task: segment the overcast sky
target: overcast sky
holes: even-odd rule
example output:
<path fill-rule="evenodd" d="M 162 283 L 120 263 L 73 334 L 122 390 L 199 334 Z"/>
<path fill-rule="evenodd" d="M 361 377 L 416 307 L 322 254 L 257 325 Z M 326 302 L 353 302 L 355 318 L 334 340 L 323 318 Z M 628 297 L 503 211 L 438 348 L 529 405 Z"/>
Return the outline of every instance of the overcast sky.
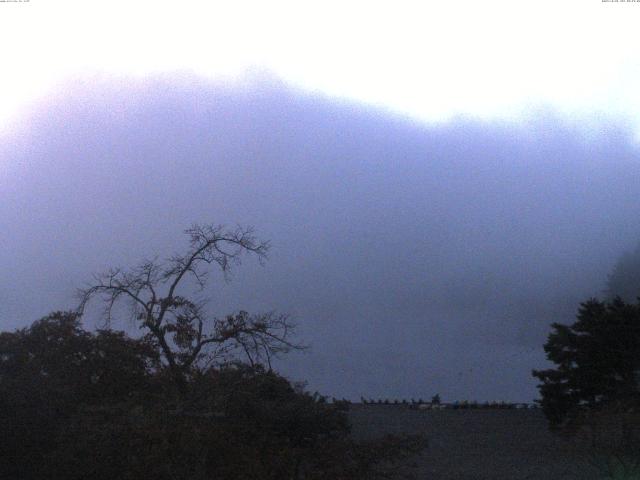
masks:
<path fill-rule="evenodd" d="M 372 103 L 435 122 L 459 114 L 515 118 L 543 104 L 569 114 L 590 113 L 631 117 L 639 130 L 640 95 L 637 88 L 640 78 L 640 58 L 636 34 L 640 11 L 639 3 L 614 3 L 597 0 L 538 0 L 534 2 L 515 2 L 507 0 L 414 1 L 324 1 L 320 2 L 288 1 L 136 1 L 36 0 L 25 3 L 6 3 L 0 11 L 0 34 L 3 72 L 0 81 L 0 119 L 10 119 L 33 99 L 59 91 L 68 75 L 86 76 L 88 72 L 143 77 L 152 73 L 180 70 L 210 77 L 236 77 L 248 68 L 267 69 L 294 85 Z"/>
<path fill-rule="evenodd" d="M 232 6 L 210 2 L 0 2 L 3 71 L 0 77 L 0 263 L 0 327 L 24 326 L 52 310 L 73 307 L 73 290 L 105 267 L 131 264 L 145 257 L 168 255 L 186 246 L 181 231 L 192 223 L 250 224 L 274 246 L 265 268 L 246 262 L 227 286 L 219 278 L 210 291 L 212 312 L 220 315 L 236 309 L 289 311 L 300 324 L 300 337 L 313 345 L 310 354 L 283 360 L 282 371 L 327 394 L 352 397 L 427 397 L 439 392 L 445 400 L 464 399 L 529 401 L 537 395 L 529 370 L 545 366 L 542 346 L 551 321 L 571 322 L 579 301 L 602 292 L 606 277 L 617 257 L 640 241 L 638 131 L 640 57 L 632 27 L 639 19 L 640 3 L 544 2 L 517 5 L 513 2 L 362 3 L 234 2 Z"/>

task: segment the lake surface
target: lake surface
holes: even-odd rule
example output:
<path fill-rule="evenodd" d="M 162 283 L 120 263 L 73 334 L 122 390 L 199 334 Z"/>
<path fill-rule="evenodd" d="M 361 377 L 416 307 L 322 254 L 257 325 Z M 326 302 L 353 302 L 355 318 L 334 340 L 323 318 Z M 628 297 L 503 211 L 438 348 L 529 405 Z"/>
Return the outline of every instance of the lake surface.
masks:
<path fill-rule="evenodd" d="M 587 480 L 603 478 L 596 468 L 589 463 L 586 451 L 575 443 L 562 440 L 549 432 L 544 416 L 540 410 L 458 410 L 422 411 L 395 405 L 351 405 L 350 414 L 354 437 L 361 439 L 373 438 L 389 433 L 424 433 L 430 446 L 416 459 L 418 479 L 433 480 L 565 480 Z"/>

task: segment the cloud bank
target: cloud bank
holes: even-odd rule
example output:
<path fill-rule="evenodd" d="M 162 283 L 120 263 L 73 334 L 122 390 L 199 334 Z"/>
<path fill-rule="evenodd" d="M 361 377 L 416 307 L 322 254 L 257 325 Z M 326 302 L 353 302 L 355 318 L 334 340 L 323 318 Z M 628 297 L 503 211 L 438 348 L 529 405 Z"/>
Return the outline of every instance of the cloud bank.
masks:
<path fill-rule="evenodd" d="M 354 103 L 301 93 L 269 79 L 231 85 L 209 83 L 192 77 L 165 77 L 142 81 L 115 80 L 94 85 L 73 82 L 6 134 L 0 152 L 0 222 L 1 226 L 0 326 L 6 329 L 25 325 L 52 310 L 73 307 L 73 290 L 105 267 L 130 265 L 145 257 L 168 255 L 186 246 L 181 231 L 193 222 L 253 225 L 260 236 L 273 242 L 269 263 L 264 268 L 248 261 L 236 271 L 230 284 L 217 277 L 210 287 L 211 311 L 221 315 L 235 309 L 288 311 L 299 321 L 301 338 L 313 345 L 310 353 L 284 358 L 279 367 L 294 379 L 308 379 L 312 389 L 340 397 L 427 397 L 439 391 L 444 400 L 461 399 L 529 401 L 537 395 L 530 370 L 544 365 L 543 345 L 550 321 L 571 322 L 579 302 L 602 292 L 607 275 L 616 258 L 639 239 L 640 157 L 624 124 L 604 124 L 590 118 L 566 120 L 544 111 L 518 124 L 490 123 L 460 119 L 430 127 Z"/>

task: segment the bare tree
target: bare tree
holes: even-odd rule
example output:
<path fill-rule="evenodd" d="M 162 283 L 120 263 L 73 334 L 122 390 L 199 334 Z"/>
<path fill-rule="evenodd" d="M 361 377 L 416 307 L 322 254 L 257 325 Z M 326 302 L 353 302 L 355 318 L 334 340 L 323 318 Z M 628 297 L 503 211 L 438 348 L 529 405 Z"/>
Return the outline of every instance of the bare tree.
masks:
<path fill-rule="evenodd" d="M 227 280 L 232 267 L 239 264 L 243 254 L 255 254 L 261 263 L 267 258 L 269 243 L 256 239 L 251 228 L 226 229 L 221 226 L 195 225 L 184 232 L 190 237 L 190 246 L 185 254 L 173 256 L 164 261 L 148 260 L 129 270 L 113 269 L 94 277 L 94 282 L 78 292 L 80 302 L 78 310 L 81 314 L 90 300 L 97 296 L 104 304 L 105 323 L 110 324 L 114 306 L 122 301 L 128 301 L 135 321 L 157 345 L 179 388 L 184 389 L 190 372 L 197 367 L 226 359 L 237 354 L 244 354 L 251 365 L 266 364 L 271 369 L 271 359 L 280 353 L 305 347 L 291 341 L 294 326 L 288 316 L 271 312 L 255 315 L 242 311 L 222 318 L 208 317 L 203 302 L 194 300 L 195 293 L 204 289 L 207 284 L 212 267 L 217 265 Z M 191 292 L 189 298 L 185 292 Z"/>

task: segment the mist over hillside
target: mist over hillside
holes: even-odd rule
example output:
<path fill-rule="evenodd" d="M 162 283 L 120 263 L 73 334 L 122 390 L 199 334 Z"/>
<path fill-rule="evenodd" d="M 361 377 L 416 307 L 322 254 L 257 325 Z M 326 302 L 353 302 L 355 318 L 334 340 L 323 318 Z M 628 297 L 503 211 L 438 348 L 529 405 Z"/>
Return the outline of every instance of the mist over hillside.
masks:
<path fill-rule="evenodd" d="M 603 292 L 607 274 L 618 256 L 640 240 L 640 156 L 625 127 L 588 118 L 567 120 L 546 111 L 515 124 L 491 123 L 462 119 L 438 125 L 425 125 L 370 107 L 296 91 L 270 78 L 218 85 L 184 75 L 143 81 L 125 79 L 92 83 L 69 82 L 57 96 L 39 105 L 2 139 L 0 150 L 0 263 L 0 326 L 5 329 L 27 325 L 52 310 L 75 307 L 74 290 L 106 267 L 131 265 L 145 257 L 168 256 L 187 244 L 181 232 L 194 222 L 253 225 L 258 235 L 273 242 L 269 261 L 263 268 L 249 259 L 235 271 L 229 285 L 219 276 L 208 292 L 211 311 L 219 316 L 234 310 L 290 312 L 298 322 L 300 338 L 311 344 L 311 352 L 284 357 L 278 368 L 295 379 L 307 379 L 311 389 L 339 397 L 426 397 L 439 392 L 444 399 L 531 401 L 537 394 L 530 370 L 544 365 L 543 345 L 551 321 L 572 322 L 579 302 Z"/>

